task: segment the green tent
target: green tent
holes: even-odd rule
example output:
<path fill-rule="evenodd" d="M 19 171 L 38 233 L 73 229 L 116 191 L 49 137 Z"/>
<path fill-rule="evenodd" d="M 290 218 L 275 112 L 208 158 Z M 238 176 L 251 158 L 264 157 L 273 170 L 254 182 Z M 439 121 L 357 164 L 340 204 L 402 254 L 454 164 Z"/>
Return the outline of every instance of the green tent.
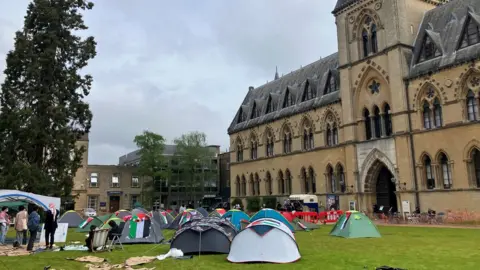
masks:
<path fill-rule="evenodd" d="M 89 217 L 83 222 L 82 222 L 76 230 L 76 232 L 89 232 L 90 230 L 90 226 L 94 225 L 95 226 L 98 228 L 99 228 L 104 225 L 103 224 L 104 222 L 99 218 L 101 217 Z"/>
<path fill-rule="evenodd" d="M 116 218 L 117 216 L 114 214 L 107 214 L 102 216 L 96 217 L 102 221 L 102 223 L 104 223 L 108 220 L 112 218 Z"/>
<path fill-rule="evenodd" d="M 110 222 L 108 221 L 113 221 L 118 225 L 119 225 L 124 222 L 122 219 L 115 217 L 113 218 L 111 218 L 104 222 L 104 223 L 101 227 L 101 229 L 110 229 L 111 227 L 108 223 Z"/>
<path fill-rule="evenodd" d="M 329 235 L 342 237 L 347 238 L 377 238 L 381 237 L 380 233 L 374 223 L 364 214 L 360 212 L 354 211 L 346 211 L 338 220 L 332 229 Z"/>

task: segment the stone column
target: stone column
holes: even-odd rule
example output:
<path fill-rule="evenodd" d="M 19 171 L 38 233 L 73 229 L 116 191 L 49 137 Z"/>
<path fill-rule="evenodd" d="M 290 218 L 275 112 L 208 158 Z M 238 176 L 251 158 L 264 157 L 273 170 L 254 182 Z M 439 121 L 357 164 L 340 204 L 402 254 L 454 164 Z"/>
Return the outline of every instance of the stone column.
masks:
<path fill-rule="evenodd" d="M 433 163 L 431 164 L 433 172 L 435 179 L 435 189 L 438 189 L 443 186 L 443 180 L 441 170 L 442 169 L 440 165 L 435 163 Z"/>
<path fill-rule="evenodd" d="M 418 190 L 422 190 L 426 189 L 427 186 L 426 179 L 424 171 L 424 168 L 422 164 L 416 164 L 417 175 L 420 177 L 420 181 L 419 185 Z"/>
<path fill-rule="evenodd" d="M 329 182 L 329 177 L 328 173 L 324 173 L 325 181 L 325 193 L 331 193 L 331 190 Z"/>
<path fill-rule="evenodd" d="M 386 137 L 386 125 L 385 121 L 386 121 L 385 117 L 385 113 L 383 112 L 381 112 L 380 115 L 380 121 L 381 133 L 381 137 Z"/>
<path fill-rule="evenodd" d="M 470 158 L 465 160 L 468 183 L 468 186 L 471 187 L 476 187 L 476 182 L 474 168 L 473 164 L 473 160 Z"/>
<path fill-rule="evenodd" d="M 308 179 L 309 193 L 312 193 L 313 195 L 313 177 L 312 175 L 308 175 L 307 178 Z"/>
<path fill-rule="evenodd" d="M 377 138 L 376 135 L 375 117 L 374 115 L 373 115 L 368 116 L 370 117 L 371 129 L 370 131 L 372 139 L 373 138 Z"/>

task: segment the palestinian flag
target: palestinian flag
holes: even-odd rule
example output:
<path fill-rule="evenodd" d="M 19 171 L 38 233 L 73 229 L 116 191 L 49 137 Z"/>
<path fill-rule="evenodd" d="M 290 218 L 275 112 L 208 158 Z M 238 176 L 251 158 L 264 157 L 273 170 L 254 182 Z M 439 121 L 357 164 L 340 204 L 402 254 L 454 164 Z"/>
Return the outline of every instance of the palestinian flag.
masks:
<path fill-rule="evenodd" d="M 130 219 L 130 223 L 129 238 L 131 239 L 144 238 L 149 236 L 150 232 L 150 228 L 151 222 L 149 218 L 147 217 L 141 217 L 141 218 L 135 215 Z"/>
<path fill-rule="evenodd" d="M 79 228 L 83 228 L 81 229 L 85 228 L 86 225 L 94 219 L 92 217 L 88 217 L 87 220 L 83 221 L 79 226 Z"/>

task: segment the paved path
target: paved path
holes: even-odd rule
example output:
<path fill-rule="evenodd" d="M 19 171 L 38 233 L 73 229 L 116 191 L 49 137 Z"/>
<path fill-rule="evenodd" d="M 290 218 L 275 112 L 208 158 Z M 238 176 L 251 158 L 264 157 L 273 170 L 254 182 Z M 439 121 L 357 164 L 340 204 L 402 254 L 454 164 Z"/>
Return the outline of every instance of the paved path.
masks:
<path fill-rule="evenodd" d="M 425 227 L 442 228 L 446 228 L 465 229 L 480 229 L 480 225 L 461 225 L 443 224 L 445 225 L 437 224 L 392 224 L 381 222 L 375 222 L 376 225 L 381 226 L 387 226 L 406 227 Z"/>

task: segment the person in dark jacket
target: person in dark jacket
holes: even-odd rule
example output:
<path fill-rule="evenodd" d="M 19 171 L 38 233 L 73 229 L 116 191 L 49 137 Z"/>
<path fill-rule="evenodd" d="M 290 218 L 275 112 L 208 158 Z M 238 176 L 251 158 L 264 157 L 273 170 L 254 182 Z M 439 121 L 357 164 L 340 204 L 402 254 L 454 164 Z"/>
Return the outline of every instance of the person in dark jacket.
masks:
<path fill-rule="evenodd" d="M 39 230 L 40 221 L 40 217 L 38 213 L 37 214 L 38 208 L 37 206 L 33 206 L 32 212 L 28 215 L 28 221 L 27 226 L 30 233 L 30 236 L 27 247 L 27 251 L 32 251 L 37 235 L 37 233 Z"/>
<path fill-rule="evenodd" d="M 91 224 L 90 229 L 88 236 L 85 240 L 85 242 L 89 252 L 93 252 L 93 240 L 95 232 L 95 229 L 98 228 L 94 225 L 92 225 Z"/>
<path fill-rule="evenodd" d="M 58 221 L 59 212 L 55 207 L 54 203 L 50 203 L 49 208 L 49 209 L 46 213 L 45 224 L 44 224 L 46 248 L 48 248 L 52 249 L 54 242 L 54 235 L 56 230 L 58 226 L 57 219 Z"/>
<path fill-rule="evenodd" d="M 111 228 L 108 233 L 107 239 L 112 240 L 115 235 L 118 235 L 122 233 L 120 229 L 120 226 L 115 223 L 115 221 L 111 220 L 108 223 L 108 224 Z"/>

